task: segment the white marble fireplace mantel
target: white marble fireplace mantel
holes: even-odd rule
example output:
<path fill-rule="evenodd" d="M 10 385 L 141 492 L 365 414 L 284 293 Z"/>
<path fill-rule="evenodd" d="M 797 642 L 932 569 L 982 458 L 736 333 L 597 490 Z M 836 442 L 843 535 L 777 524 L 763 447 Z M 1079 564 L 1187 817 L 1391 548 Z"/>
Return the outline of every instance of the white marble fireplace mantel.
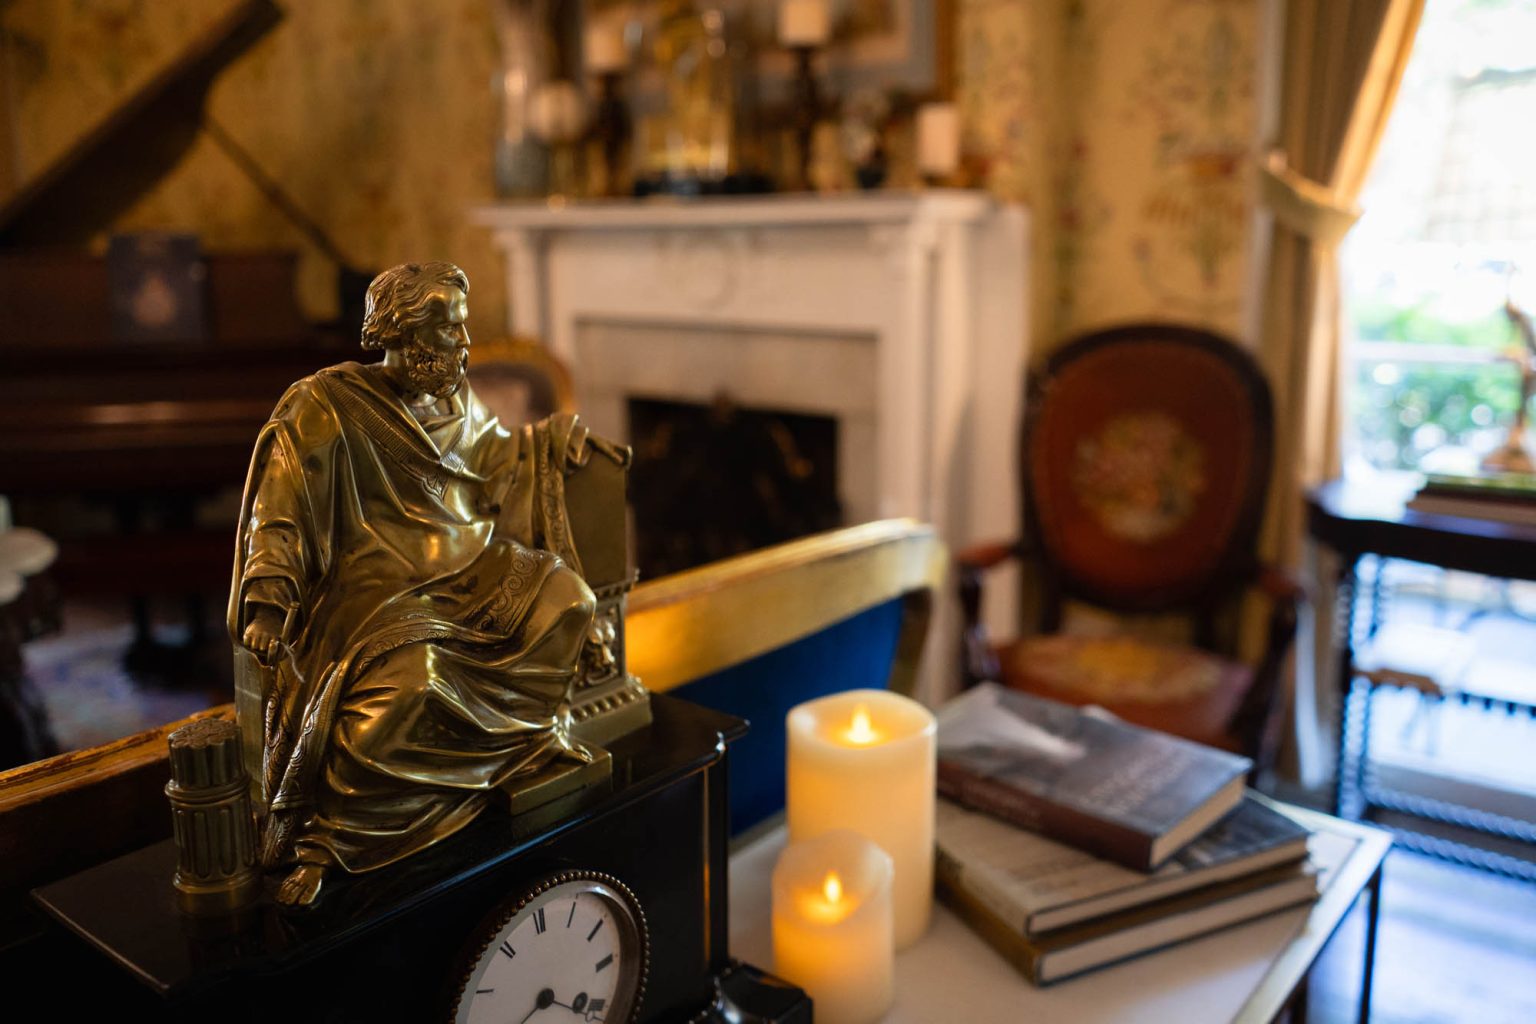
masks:
<path fill-rule="evenodd" d="M 969 190 L 908 193 L 493 205 L 472 212 L 505 252 L 511 332 L 541 338 L 572 367 L 582 414 L 600 432 L 626 437 L 628 397 L 704 402 L 723 391 L 739 404 L 834 416 L 839 426 L 839 494 L 849 521 L 904 515 L 934 523 L 951 547 L 1015 535 L 1020 525 L 1016 458 L 1026 353 L 1026 218 L 1023 210 Z M 989 592 L 988 621 L 998 636 L 1014 633 L 1013 588 L 1001 579 Z M 952 609 L 941 611 L 930 647 L 952 661 Z"/>

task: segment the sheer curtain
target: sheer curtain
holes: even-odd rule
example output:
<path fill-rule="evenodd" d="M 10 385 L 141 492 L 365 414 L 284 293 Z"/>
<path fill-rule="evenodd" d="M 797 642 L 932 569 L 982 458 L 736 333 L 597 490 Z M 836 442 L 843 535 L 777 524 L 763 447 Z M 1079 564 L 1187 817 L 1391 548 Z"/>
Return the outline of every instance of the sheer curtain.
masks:
<path fill-rule="evenodd" d="M 1274 144 L 1260 173 L 1263 202 L 1272 220 L 1266 279 L 1262 296 L 1261 357 L 1268 371 L 1276 399 L 1276 471 L 1267 518 L 1266 553 L 1291 569 L 1312 561 L 1311 614 L 1304 618 L 1297 645 L 1296 744 L 1302 780 L 1318 786 L 1331 768 L 1331 748 L 1326 739 L 1337 708 L 1327 652 L 1332 618 L 1331 579 L 1305 554 L 1303 497 L 1307 488 L 1338 474 L 1341 366 L 1338 245 L 1359 214 L 1356 203 L 1398 90 L 1425 0 L 1290 0 L 1284 3 L 1278 122 Z"/>

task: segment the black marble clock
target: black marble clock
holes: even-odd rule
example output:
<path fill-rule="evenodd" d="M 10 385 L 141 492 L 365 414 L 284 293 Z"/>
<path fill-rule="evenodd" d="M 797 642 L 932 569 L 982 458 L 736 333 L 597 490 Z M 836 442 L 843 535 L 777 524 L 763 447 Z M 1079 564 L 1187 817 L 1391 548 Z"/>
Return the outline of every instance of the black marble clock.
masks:
<path fill-rule="evenodd" d="M 730 958 L 728 950 L 726 748 L 746 727 L 740 720 L 660 695 L 653 697 L 653 722 L 613 744 L 613 786 L 584 796 L 579 807 L 557 805 L 514 818 L 494 810 L 435 850 L 389 870 L 338 883 L 313 910 L 291 911 L 265 901 L 240 920 L 202 920 L 179 913 L 170 882 L 176 851 L 169 840 L 35 891 L 38 906 L 74 937 L 57 937 L 30 980 L 56 1004 L 67 978 L 85 1008 L 93 999 L 109 1003 L 115 1016 L 147 1012 L 157 1019 L 328 1021 L 492 1022 L 496 1024 L 591 1024 L 598 1021 L 811 1022 L 810 1001 L 798 990 Z"/>

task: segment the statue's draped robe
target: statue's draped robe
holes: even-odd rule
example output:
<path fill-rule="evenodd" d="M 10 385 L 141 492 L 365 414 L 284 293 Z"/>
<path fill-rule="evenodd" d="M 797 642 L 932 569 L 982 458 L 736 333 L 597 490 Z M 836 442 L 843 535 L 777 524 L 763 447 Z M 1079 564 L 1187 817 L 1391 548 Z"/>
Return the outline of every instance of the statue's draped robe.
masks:
<path fill-rule="evenodd" d="M 230 629 L 237 639 L 263 604 L 288 621 L 291 643 L 263 673 L 263 791 L 268 804 L 262 855 L 267 864 L 293 860 L 363 871 L 391 863 L 454 831 L 476 816 L 496 786 L 535 777 L 556 759 L 586 756 L 566 735 L 565 705 L 593 610 L 593 596 L 581 579 L 563 502 L 564 473 L 587 458 L 586 430 L 568 415 L 508 433 L 465 384 L 450 401 L 451 412 L 419 422 L 374 368 L 348 363 L 319 372 L 289 388 L 258 438 L 246 488 L 230 607 Z"/>

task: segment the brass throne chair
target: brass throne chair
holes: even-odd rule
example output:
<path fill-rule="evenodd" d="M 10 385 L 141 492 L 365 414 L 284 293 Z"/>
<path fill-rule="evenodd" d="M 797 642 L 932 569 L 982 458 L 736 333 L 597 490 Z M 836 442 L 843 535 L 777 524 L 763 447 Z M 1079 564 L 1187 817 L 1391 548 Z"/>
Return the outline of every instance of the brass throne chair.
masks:
<path fill-rule="evenodd" d="M 1248 755 L 1257 780 L 1272 766 L 1279 737 L 1284 696 L 1281 681 L 1302 597 L 1299 587 L 1255 555 L 1272 462 L 1273 405 L 1263 373 L 1246 351 L 1219 335 L 1175 325 L 1139 324 L 1091 333 L 1066 343 L 1031 377 L 1020 459 L 1024 512 L 1023 539 L 974 547 L 958 555 L 958 578 L 965 617 L 962 675 L 967 686 L 986 679 L 1073 704 L 1097 704 L 1126 720 Z M 1015 643 L 993 647 L 981 630 L 979 611 L 986 570 L 1016 557 L 1026 562 L 1026 605 L 1033 605 L 1036 631 Z M 1267 631 L 1256 664 L 1237 659 L 1245 598 L 1251 593 L 1267 602 Z"/>

